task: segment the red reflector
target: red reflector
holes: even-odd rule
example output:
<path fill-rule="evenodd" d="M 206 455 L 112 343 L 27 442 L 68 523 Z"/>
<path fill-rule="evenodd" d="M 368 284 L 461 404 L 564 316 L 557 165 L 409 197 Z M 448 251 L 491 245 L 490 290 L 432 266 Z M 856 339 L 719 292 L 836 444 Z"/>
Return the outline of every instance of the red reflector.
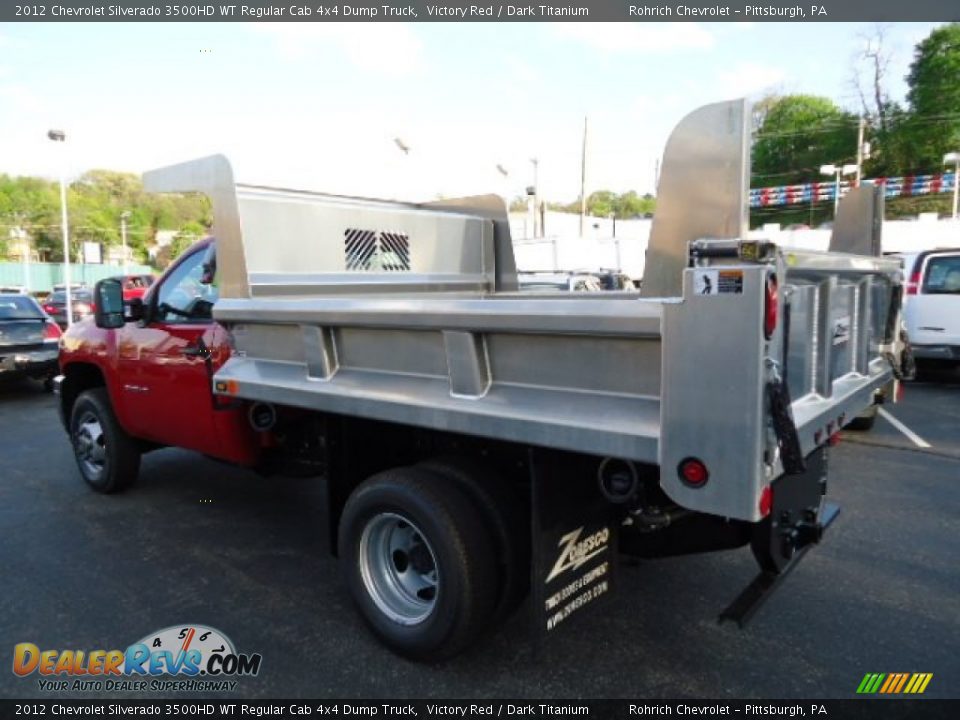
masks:
<path fill-rule="evenodd" d="M 772 509 L 773 495 L 772 487 L 768 485 L 769 486 L 764 487 L 761 493 L 758 506 L 761 516 L 765 517 L 769 515 Z"/>
<path fill-rule="evenodd" d="M 44 340 L 57 341 L 62 336 L 62 332 L 58 325 L 54 322 L 47 322 L 44 324 L 43 337 Z"/>
<path fill-rule="evenodd" d="M 765 338 L 769 340 L 775 331 L 778 319 L 778 289 L 777 280 L 775 275 L 769 275 L 766 282 L 765 296 L 764 331 Z"/>
<path fill-rule="evenodd" d="M 678 473 L 682 481 L 693 487 L 701 487 L 706 483 L 709 478 L 709 473 L 704 463 L 698 459 L 694 458 L 687 458 L 680 462 L 678 469 Z"/>
<path fill-rule="evenodd" d="M 835 446 L 839 445 L 841 438 L 841 432 L 837 432 L 830 435 L 828 441 L 828 446 Z"/>
<path fill-rule="evenodd" d="M 900 402 L 903 400 L 905 393 L 905 386 L 903 382 L 898 381 L 897 384 L 895 396 L 895 402 Z"/>

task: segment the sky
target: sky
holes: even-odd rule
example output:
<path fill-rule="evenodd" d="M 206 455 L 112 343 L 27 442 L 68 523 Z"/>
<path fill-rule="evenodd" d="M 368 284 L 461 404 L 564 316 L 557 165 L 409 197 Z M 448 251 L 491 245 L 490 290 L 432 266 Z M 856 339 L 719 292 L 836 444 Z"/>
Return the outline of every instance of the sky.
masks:
<path fill-rule="evenodd" d="M 849 23 L 688 23 L 0 23 L 0 172 L 55 177 L 65 168 L 69 178 L 94 167 L 135 172 L 220 152 L 232 161 L 237 181 L 363 196 L 418 200 L 493 192 L 513 198 L 533 182 L 533 158 L 538 158 L 540 196 L 569 202 L 578 197 L 584 116 L 588 117 L 587 190 L 653 192 L 655 163 L 673 126 L 687 113 L 706 103 L 743 96 L 758 98 L 769 92 L 821 94 L 852 110 L 860 109 L 853 81 L 857 54 L 876 25 Z M 937 24 L 899 23 L 884 26 L 892 56 L 887 90 L 902 101 L 913 46 Z M 65 130 L 67 143 L 52 143 L 45 135 L 51 127 Z M 400 137 L 410 153 L 402 153 L 393 140 Z"/>

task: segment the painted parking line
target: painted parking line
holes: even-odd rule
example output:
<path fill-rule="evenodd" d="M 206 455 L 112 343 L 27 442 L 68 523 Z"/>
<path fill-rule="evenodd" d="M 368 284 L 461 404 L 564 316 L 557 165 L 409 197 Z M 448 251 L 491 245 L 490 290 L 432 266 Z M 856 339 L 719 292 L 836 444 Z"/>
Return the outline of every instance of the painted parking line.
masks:
<path fill-rule="evenodd" d="M 883 408 L 878 408 L 878 413 L 909 439 L 918 447 L 923 448 L 933 447 Z"/>

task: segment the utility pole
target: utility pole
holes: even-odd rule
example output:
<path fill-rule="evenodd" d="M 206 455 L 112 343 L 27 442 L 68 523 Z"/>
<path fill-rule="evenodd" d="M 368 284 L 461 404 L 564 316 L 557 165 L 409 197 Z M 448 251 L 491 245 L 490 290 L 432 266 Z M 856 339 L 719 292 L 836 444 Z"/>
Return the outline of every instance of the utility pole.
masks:
<path fill-rule="evenodd" d="M 539 161 L 537 157 L 533 157 L 530 161 L 533 167 L 533 201 L 534 209 L 533 232 L 533 238 L 540 237 L 543 233 L 542 221 L 540 224 L 539 232 L 538 234 L 537 219 L 537 209 L 539 205 L 538 176 L 538 165 Z"/>
<path fill-rule="evenodd" d="M 587 116 L 584 117 L 584 126 L 582 148 L 581 177 L 581 193 L 579 231 L 579 237 L 584 238 L 584 229 L 586 210 L 586 197 L 585 193 L 586 173 L 587 141 L 587 135 L 588 125 Z"/>
<path fill-rule="evenodd" d="M 858 132 L 857 151 L 857 167 L 855 179 L 855 186 L 860 187 L 862 176 L 862 168 L 864 160 L 864 143 L 865 119 L 862 113 L 859 120 Z"/>
<path fill-rule="evenodd" d="M 131 214 L 129 211 L 125 211 L 120 214 L 121 224 L 122 246 L 122 251 L 123 255 L 122 260 L 123 274 L 126 275 L 128 271 L 127 246 L 127 221 Z"/>

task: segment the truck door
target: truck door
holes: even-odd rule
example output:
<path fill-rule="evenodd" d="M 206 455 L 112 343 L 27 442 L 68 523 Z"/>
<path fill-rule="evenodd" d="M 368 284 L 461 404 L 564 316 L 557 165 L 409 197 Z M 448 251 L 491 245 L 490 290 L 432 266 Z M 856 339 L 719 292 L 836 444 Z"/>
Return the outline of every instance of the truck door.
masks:
<path fill-rule="evenodd" d="M 191 449 L 219 457 L 223 455 L 212 398 L 210 376 L 230 356 L 226 333 L 212 320 L 212 307 L 217 298 L 216 285 L 202 283 L 206 244 L 187 254 L 160 282 L 149 302 L 148 321 L 144 323 L 128 323 L 120 332 L 118 341 L 121 387 L 133 434 L 163 444 Z"/>

